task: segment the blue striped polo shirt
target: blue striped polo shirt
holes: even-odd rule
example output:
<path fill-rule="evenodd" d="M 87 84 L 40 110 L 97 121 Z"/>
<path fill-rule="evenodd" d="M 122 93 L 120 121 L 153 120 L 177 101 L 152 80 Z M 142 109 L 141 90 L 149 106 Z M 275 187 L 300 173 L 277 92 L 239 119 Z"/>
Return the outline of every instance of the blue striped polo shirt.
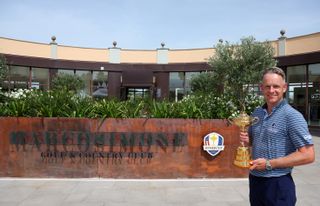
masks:
<path fill-rule="evenodd" d="M 307 124 L 302 114 L 289 105 L 286 100 L 281 100 L 272 110 L 270 114 L 267 113 L 266 104 L 262 107 L 258 108 L 253 112 L 252 116 L 259 118 L 259 122 L 249 128 L 249 135 L 252 141 L 252 158 L 255 159 L 260 158 L 273 159 L 286 156 L 296 151 L 297 149 L 306 145 L 313 145 L 312 138 L 309 132 Z M 292 171 L 292 167 L 288 168 L 277 168 L 270 171 L 265 170 L 263 171 L 253 170 L 249 172 L 254 176 L 267 177 L 275 177 L 284 175 L 289 173 Z"/>

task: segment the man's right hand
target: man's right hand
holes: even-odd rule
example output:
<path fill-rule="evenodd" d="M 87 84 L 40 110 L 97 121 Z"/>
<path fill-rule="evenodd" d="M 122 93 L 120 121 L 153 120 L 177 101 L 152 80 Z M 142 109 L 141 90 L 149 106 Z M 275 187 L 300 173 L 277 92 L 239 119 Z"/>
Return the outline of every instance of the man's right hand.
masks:
<path fill-rule="evenodd" d="M 248 132 L 240 132 L 240 142 L 242 142 L 247 145 L 249 145 L 249 137 Z"/>

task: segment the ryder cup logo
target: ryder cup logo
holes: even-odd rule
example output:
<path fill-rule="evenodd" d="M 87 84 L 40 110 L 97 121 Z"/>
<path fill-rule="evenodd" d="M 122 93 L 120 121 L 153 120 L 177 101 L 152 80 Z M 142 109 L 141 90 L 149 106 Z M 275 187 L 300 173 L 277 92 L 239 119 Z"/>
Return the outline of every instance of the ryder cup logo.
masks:
<path fill-rule="evenodd" d="M 220 151 L 224 150 L 224 138 L 219 134 L 214 132 L 206 135 L 203 140 L 203 149 L 208 152 L 211 156 L 216 156 Z"/>

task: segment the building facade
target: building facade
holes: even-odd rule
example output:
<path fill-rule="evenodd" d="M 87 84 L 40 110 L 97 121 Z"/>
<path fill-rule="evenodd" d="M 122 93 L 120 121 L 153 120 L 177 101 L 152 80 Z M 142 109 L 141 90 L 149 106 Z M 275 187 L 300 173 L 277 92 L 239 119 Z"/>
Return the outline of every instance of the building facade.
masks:
<path fill-rule="evenodd" d="M 131 99 L 149 97 L 161 100 L 162 99 L 178 100 L 190 92 L 190 80 L 192 76 L 209 69 L 208 60 L 215 52 L 215 48 L 187 49 L 170 49 L 161 44 L 161 48 L 153 50 L 133 50 L 118 48 L 116 41 L 111 48 L 84 48 L 59 45 L 54 36 L 49 44 L 24 41 L 0 37 L 0 54 L 4 55 L 10 68 L 9 78 L 3 84 L 3 89 L 26 88 L 36 88 L 45 90 L 50 88 L 50 84 L 54 76 L 60 73 L 72 74 L 81 77 L 85 82 L 85 88 L 82 92 L 89 95 L 106 97 L 107 96 L 122 99 Z M 285 31 L 280 31 L 281 35 L 278 39 L 270 42 L 276 51 L 274 56 L 278 61 L 278 66 L 284 69 L 287 75 L 287 81 L 289 85 L 289 89 L 286 95 L 288 102 L 302 113 L 310 126 L 320 126 L 320 32 L 289 38 L 285 37 Z"/>

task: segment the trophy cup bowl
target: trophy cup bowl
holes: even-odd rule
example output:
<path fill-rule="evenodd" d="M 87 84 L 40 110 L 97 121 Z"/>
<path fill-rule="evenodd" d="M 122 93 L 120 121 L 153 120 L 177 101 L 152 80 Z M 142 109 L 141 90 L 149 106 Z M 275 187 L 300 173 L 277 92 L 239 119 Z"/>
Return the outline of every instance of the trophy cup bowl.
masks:
<path fill-rule="evenodd" d="M 235 125 L 238 126 L 241 132 L 247 132 L 249 126 L 256 124 L 259 120 L 259 118 L 257 117 L 252 117 L 248 115 L 244 112 L 241 112 L 239 116 L 232 118 L 228 118 L 228 120 L 230 123 Z M 238 147 L 236 157 L 234 161 L 234 165 L 235 165 L 242 168 L 246 168 L 250 167 L 250 163 L 251 159 L 250 151 L 249 147 L 245 146 L 243 142 L 241 142 L 241 146 Z"/>

